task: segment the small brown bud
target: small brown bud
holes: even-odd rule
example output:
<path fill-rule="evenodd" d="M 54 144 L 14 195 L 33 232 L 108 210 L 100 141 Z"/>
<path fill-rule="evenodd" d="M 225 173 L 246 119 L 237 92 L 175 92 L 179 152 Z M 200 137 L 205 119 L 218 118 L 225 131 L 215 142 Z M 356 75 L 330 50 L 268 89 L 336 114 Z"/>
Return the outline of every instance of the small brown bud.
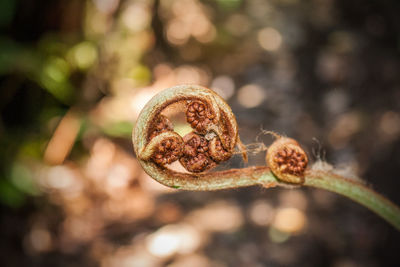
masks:
<path fill-rule="evenodd" d="M 154 162 L 158 164 L 163 166 L 171 163 L 177 160 L 181 157 L 182 153 L 182 146 L 179 139 L 175 138 L 170 138 L 162 141 L 156 148 L 155 152 L 152 157 Z"/>
<path fill-rule="evenodd" d="M 215 115 L 212 114 L 209 110 L 205 103 L 204 103 L 197 101 L 193 101 L 188 104 L 186 112 L 186 117 L 187 121 L 191 126 L 194 129 L 198 132 L 204 133 L 208 125 L 212 123 L 216 123 L 214 121 Z"/>
<path fill-rule="evenodd" d="M 215 168 L 216 164 L 209 156 L 208 149 L 209 151 L 208 145 L 209 147 L 208 141 L 204 137 L 199 135 L 194 132 L 191 132 L 183 137 L 184 145 L 183 154 L 180 160 L 181 164 L 190 172 L 203 172 L 210 169 Z"/>
<path fill-rule="evenodd" d="M 232 155 L 232 153 L 231 151 L 227 151 L 223 146 L 221 141 L 219 137 L 216 137 L 210 141 L 209 148 L 209 153 L 211 157 L 214 161 L 218 163 L 221 162 L 228 160 Z M 227 139 L 225 140 L 230 140 L 225 136 L 222 137 Z"/>
<path fill-rule="evenodd" d="M 148 140 L 150 140 L 160 133 L 167 131 L 173 131 L 173 125 L 171 121 L 166 117 L 163 115 L 159 115 L 151 125 L 149 129 Z"/>
<path fill-rule="evenodd" d="M 276 176 L 281 180 L 285 182 L 299 184 L 304 182 L 304 173 L 306 169 L 308 162 L 308 158 L 306 153 L 294 139 L 279 136 L 268 149 L 266 156 L 266 161 L 272 172 Z"/>

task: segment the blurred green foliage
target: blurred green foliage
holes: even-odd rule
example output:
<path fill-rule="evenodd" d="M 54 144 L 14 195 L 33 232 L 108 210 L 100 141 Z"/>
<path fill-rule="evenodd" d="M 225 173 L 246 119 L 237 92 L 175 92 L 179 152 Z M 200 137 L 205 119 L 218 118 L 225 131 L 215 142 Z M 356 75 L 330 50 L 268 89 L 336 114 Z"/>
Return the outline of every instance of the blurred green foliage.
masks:
<path fill-rule="evenodd" d="M 0 28 L 10 24 L 13 18 L 15 10 L 16 4 L 16 0 L 4 0 L 0 1 Z"/>

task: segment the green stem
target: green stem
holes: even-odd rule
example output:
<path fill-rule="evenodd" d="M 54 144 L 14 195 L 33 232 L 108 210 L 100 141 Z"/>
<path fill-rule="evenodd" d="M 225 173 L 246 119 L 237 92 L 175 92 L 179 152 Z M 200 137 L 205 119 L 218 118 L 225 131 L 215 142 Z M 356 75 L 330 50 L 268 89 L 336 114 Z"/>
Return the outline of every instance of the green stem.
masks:
<path fill-rule="evenodd" d="M 395 204 L 386 198 L 366 186 L 357 180 L 346 178 L 330 172 L 312 170 L 308 170 L 305 175 L 305 180 L 303 185 L 322 189 L 336 193 L 347 197 L 369 209 L 385 220 L 398 230 L 400 231 L 400 208 Z M 278 185 L 283 186 L 287 185 L 287 184 L 280 182 L 275 177 L 269 170 L 263 170 L 263 171 L 255 175 L 261 185 L 267 184 L 272 186 L 274 182 Z"/>
<path fill-rule="evenodd" d="M 357 181 L 339 176 L 334 174 L 320 171 L 308 171 L 306 175 L 304 185 L 323 189 L 337 193 L 347 197 L 366 207 L 384 219 L 398 230 L 400 231 L 400 208 L 392 202 L 386 198 L 369 188 Z"/>

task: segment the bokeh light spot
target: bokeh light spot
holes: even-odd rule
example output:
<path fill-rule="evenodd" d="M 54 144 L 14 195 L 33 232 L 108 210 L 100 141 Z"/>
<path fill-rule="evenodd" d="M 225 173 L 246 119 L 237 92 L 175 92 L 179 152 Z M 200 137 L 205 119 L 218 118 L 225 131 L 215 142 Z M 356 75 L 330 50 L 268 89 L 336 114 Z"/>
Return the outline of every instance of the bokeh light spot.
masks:
<path fill-rule="evenodd" d="M 212 89 L 222 97 L 226 100 L 233 96 L 235 89 L 235 85 L 233 80 L 230 76 L 222 75 L 217 77 L 212 81 L 211 88 Z"/>
<path fill-rule="evenodd" d="M 279 230 L 274 227 L 270 227 L 268 232 L 270 240 L 275 243 L 282 243 L 286 241 L 290 238 L 290 234 L 286 232 L 283 232 Z"/>
<path fill-rule="evenodd" d="M 250 84 L 240 88 L 238 92 L 238 96 L 237 96 L 239 104 L 247 108 L 253 108 L 258 106 L 263 102 L 266 97 L 266 93 L 264 89 L 257 85 L 253 84 Z"/>
<path fill-rule="evenodd" d="M 263 200 L 258 200 L 253 203 L 250 207 L 250 211 L 249 215 L 252 222 L 256 224 L 256 225 L 265 226 L 270 224 L 274 217 L 275 212 L 274 209 L 267 201 Z"/>
<path fill-rule="evenodd" d="M 259 31 L 257 36 L 259 45 L 264 49 L 268 51 L 276 51 L 281 45 L 282 41 L 282 37 L 280 33 L 275 29 L 270 27 L 268 27 Z"/>
<path fill-rule="evenodd" d="M 400 134 L 400 114 L 392 111 L 386 111 L 381 118 L 379 126 L 381 130 L 385 135 L 392 136 L 396 136 Z"/>
<path fill-rule="evenodd" d="M 52 241 L 50 233 L 47 230 L 39 228 L 35 228 L 30 232 L 29 237 L 29 242 L 33 250 L 37 252 L 41 252 L 48 251 L 51 247 L 51 241 Z"/>
<path fill-rule="evenodd" d="M 167 257 L 172 255 L 176 253 L 188 253 L 192 252 L 198 248 L 201 244 L 201 240 L 200 233 L 193 227 L 187 224 L 179 224 L 175 225 L 169 225 L 165 226 L 158 230 L 154 233 L 149 236 L 146 241 L 146 247 L 149 252 L 154 255 L 160 257 Z"/>
<path fill-rule="evenodd" d="M 203 208 L 192 212 L 188 216 L 190 221 L 196 226 L 200 228 L 208 231 L 223 232 L 230 232 L 235 230 L 240 227 L 243 223 L 243 216 L 239 208 L 235 203 L 223 201 L 219 201 L 210 204 Z"/>
<path fill-rule="evenodd" d="M 74 61 L 78 68 L 82 69 L 86 69 L 93 65 L 97 58 L 97 52 L 96 47 L 92 44 L 94 43 L 88 42 L 86 42 L 88 41 L 77 44 L 72 50 L 73 56 Z"/>
<path fill-rule="evenodd" d="M 277 210 L 277 212 L 275 218 L 273 222 L 273 226 L 278 230 L 282 232 L 289 233 L 295 233 L 301 231 L 304 227 L 306 223 L 306 218 L 303 212 L 300 210 L 296 208 L 284 208 Z"/>

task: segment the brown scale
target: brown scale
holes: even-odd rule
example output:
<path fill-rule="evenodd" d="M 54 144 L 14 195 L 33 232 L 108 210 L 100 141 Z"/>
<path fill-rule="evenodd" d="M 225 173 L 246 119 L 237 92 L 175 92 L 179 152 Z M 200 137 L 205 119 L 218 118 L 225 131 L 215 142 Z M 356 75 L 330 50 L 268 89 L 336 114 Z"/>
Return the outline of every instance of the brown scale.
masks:
<path fill-rule="evenodd" d="M 175 161 L 179 159 L 182 155 L 182 147 L 177 139 L 173 138 L 169 138 L 164 140 L 157 146 L 157 147 L 152 157 L 153 161 L 158 164 L 163 166 L 167 164 L 170 164 Z"/>
<path fill-rule="evenodd" d="M 286 147 L 282 150 L 281 150 L 275 155 L 274 160 L 279 166 L 280 170 L 282 173 L 286 173 L 294 175 L 301 175 L 305 170 L 307 166 L 308 161 L 305 155 L 294 150 Z"/>
<path fill-rule="evenodd" d="M 232 153 L 228 151 L 224 148 L 220 139 L 221 138 L 215 137 L 210 143 L 209 145 L 210 155 L 213 160 L 219 163 L 220 162 L 228 160 L 232 155 Z M 223 137 L 224 138 L 225 138 L 227 144 L 229 145 L 229 140 L 225 134 Z"/>
<path fill-rule="evenodd" d="M 184 144 L 183 155 L 180 159 L 181 164 L 190 172 L 202 172 L 216 166 L 216 164 L 209 156 L 209 152 L 208 141 L 203 137 L 193 132 L 191 132 L 183 137 Z"/>
<path fill-rule="evenodd" d="M 215 118 L 215 115 L 210 113 L 208 110 L 207 106 L 203 103 L 198 101 L 194 101 L 190 103 L 189 102 L 186 112 L 187 121 L 191 126 L 194 129 L 199 132 L 204 132 L 206 129 L 207 125 L 214 122 Z"/>
<path fill-rule="evenodd" d="M 173 125 L 171 121 L 166 117 L 163 115 L 159 115 L 155 121 L 151 124 L 149 132 L 148 140 L 150 140 L 159 134 L 166 131 L 172 131 L 173 129 Z"/>

